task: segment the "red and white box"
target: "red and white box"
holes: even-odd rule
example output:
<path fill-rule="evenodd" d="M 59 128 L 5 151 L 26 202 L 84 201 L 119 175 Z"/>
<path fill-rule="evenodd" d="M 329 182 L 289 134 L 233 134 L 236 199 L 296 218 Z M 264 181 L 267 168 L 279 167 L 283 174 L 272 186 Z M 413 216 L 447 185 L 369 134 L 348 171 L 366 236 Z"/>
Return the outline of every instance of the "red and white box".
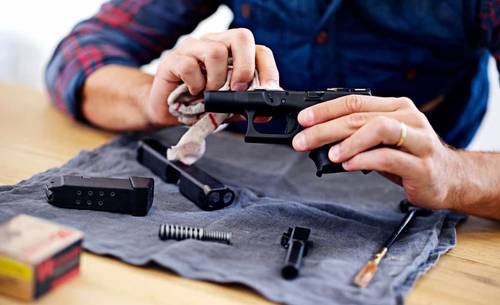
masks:
<path fill-rule="evenodd" d="M 83 232 L 45 220 L 22 214 L 0 224 L 0 293 L 28 301 L 36 299 L 79 273 L 81 246 L 83 238 Z"/>

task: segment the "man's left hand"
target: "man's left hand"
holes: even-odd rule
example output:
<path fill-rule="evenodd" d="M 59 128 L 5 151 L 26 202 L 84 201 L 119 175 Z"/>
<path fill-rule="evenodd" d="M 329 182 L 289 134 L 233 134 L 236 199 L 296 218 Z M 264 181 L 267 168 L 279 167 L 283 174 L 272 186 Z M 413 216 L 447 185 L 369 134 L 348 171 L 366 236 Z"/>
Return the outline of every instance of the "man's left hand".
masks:
<path fill-rule="evenodd" d="M 459 184 L 458 178 L 453 176 L 461 167 L 460 154 L 442 143 L 423 113 L 419 111 L 409 98 L 387 98 L 370 96 L 350 95 L 315 105 L 301 111 L 298 116 L 298 121 L 305 129 L 293 138 L 293 148 L 298 151 L 308 151 L 335 142 L 329 152 L 329 158 L 332 162 L 341 163 L 347 171 L 364 170 L 375 170 L 403 186 L 409 201 L 416 205 L 427 208 L 453 208 L 454 200 L 453 195 Z"/>

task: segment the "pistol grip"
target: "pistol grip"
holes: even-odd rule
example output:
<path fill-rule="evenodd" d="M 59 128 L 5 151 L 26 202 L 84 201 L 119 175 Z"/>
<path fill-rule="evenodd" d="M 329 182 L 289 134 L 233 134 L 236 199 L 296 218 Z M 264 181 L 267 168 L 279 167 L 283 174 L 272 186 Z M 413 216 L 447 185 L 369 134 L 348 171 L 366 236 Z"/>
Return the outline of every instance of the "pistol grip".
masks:
<path fill-rule="evenodd" d="M 316 166 L 316 176 L 320 177 L 324 174 L 331 173 L 337 173 L 345 171 L 341 163 L 334 163 L 329 160 L 328 155 L 329 150 L 332 145 L 325 145 L 321 147 L 313 150 L 309 153 L 309 157 L 313 160 Z"/>
<path fill-rule="evenodd" d="M 309 153 L 309 157 L 313 160 L 316 166 L 317 172 L 316 170 L 316 174 L 319 178 L 324 174 L 335 173 L 346 172 L 341 163 L 334 163 L 329 160 L 328 154 L 330 147 L 335 144 L 329 144 L 313 150 Z M 363 173 L 366 174 L 372 172 L 364 170 Z"/>

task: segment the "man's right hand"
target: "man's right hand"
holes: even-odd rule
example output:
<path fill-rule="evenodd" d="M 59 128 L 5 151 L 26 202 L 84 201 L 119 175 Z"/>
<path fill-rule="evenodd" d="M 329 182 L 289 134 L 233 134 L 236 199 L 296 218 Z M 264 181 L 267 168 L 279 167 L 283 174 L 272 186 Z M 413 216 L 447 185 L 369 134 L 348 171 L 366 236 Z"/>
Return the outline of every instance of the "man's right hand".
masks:
<path fill-rule="evenodd" d="M 194 95 L 201 93 L 204 89 L 215 90 L 223 86 L 227 77 L 227 67 L 229 55 L 233 58 L 233 73 L 231 85 L 231 90 L 246 90 L 246 84 L 252 80 L 256 68 L 259 72 L 261 85 L 268 88 L 279 88 L 279 76 L 272 52 L 269 48 L 255 44 L 254 37 L 248 29 L 232 29 L 219 33 L 207 34 L 199 39 L 191 38 L 186 39 L 168 53 L 161 61 L 154 77 L 141 71 L 137 68 L 111 64 L 100 68 L 90 74 L 85 81 L 82 93 L 82 112 L 84 117 L 94 125 L 105 129 L 119 131 L 148 129 L 152 127 L 159 127 L 178 124 L 178 119 L 168 112 L 167 98 L 174 89 L 182 82 L 186 83 L 190 91 Z M 202 65 L 206 71 L 202 73 Z"/>
<path fill-rule="evenodd" d="M 169 125 L 177 123 L 177 119 L 169 114 L 167 102 L 167 97 L 181 82 L 185 83 L 192 95 L 197 95 L 204 90 L 217 90 L 223 86 L 227 78 L 227 67 L 228 59 L 231 55 L 233 62 L 233 72 L 230 86 L 231 90 L 242 91 L 247 89 L 247 84 L 252 81 L 256 68 L 259 72 L 260 83 L 263 87 L 274 88 L 279 88 L 279 75 L 272 52 L 269 48 L 261 45 L 256 45 L 252 33 L 246 29 L 233 29 L 218 33 L 206 34 L 199 39 L 189 37 L 184 40 L 176 47 L 166 54 L 160 63 L 144 105 L 146 115 L 152 125 Z M 202 72 L 203 65 L 206 72 Z"/>

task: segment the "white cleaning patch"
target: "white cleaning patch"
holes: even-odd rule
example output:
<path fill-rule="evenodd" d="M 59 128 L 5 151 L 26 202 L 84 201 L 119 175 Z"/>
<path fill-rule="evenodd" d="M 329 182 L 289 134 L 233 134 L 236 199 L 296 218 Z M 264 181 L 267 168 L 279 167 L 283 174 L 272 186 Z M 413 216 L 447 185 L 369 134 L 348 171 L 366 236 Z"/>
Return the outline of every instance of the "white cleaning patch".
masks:
<path fill-rule="evenodd" d="M 205 139 L 212 133 L 225 127 L 224 121 L 229 118 L 232 114 L 218 113 L 205 113 L 205 109 L 203 101 L 203 96 L 194 96 L 190 94 L 186 84 L 180 84 L 169 96 L 167 100 L 170 113 L 178 118 L 179 122 L 188 125 L 192 125 L 188 130 L 181 138 L 178 143 L 167 150 L 167 160 L 178 160 L 187 165 L 191 165 L 201 158 L 205 152 Z M 225 83 L 219 90 L 224 91 L 230 90 L 230 85 L 232 73 L 232 65 L 229 65 L 227 79 Z M 260 85 L 257 71 L 256 71 L 248 90 L 258 89 Z"/>

